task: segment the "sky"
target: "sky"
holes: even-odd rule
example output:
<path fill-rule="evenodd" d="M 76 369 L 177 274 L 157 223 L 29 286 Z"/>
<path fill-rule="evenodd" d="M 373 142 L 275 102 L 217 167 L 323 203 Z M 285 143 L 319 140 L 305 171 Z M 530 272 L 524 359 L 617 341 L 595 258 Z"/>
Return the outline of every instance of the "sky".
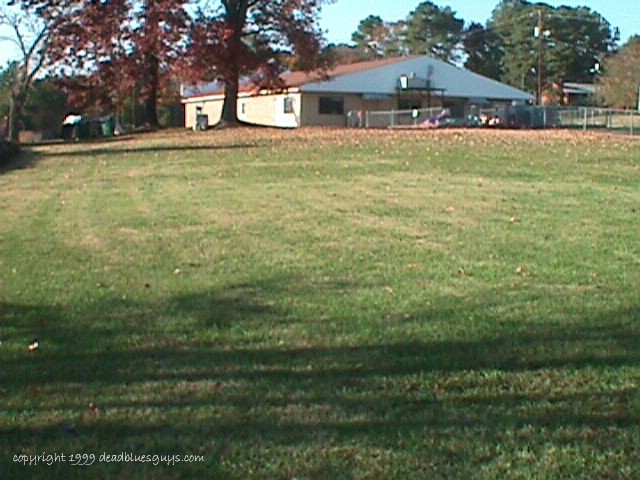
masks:
<path fill-rule="evenodd" d="M 356 30 L 360 21 L 370 15 L 377 15 L 386 21 L 395 21 L 406 18 L 411 11 L 419 4 L 421 0 L 335 0 L 335 2 L 324 6 L 320 25 L 329 43 L 350 43 L 352 33 Z M 640 0 L 566 0 L 562 1 L 546 0 L 547 4 L 554 6 L 566 5 L 571 7 L 586 6 L 599 13 L 608 20 L 611 25 L 620 29 L 622 42 L 626 41 L 632 34 L 640 34 Z M 499 0 L 432 0 L 441 7 L 449 6 L 468 24 L 473 21 L 485 24 Z M 0 66 L 4 66 L 11 58 L 15 58 L 17 53 L 13 45 L 0 39 Z M 0 37 L 8 32 L 0 28 Z"/>
<path fill-rule="evenodd" d="M 418 0 L 336 0 L 333 4 L 325 5 L 322 12 L 321 27 L 325 32 L 325 36 L 329 43 L 349 43 L 351 39 L 351 34 L 356 31 L 360 21 L 370 15 L 377 15 L 386 21 L 395 21 L 406 18 L 410 12 L 422 1 Z M 626 41 L 632 34 L 640 34 L 640 0 L 567 0 L 561 1 L 547 0 L 543 2 L 555 7 L 562 5 L 571 7 L 584 6 L 588 7 L 602 15 L 612 26 L 620 29 L 622 42 Z M 465 20 L 466 25 L 473 21 L 484 24 L 499 0 L 431 0 L 440 7 L 448 6 L 457 13 L 457 17 Z"/>

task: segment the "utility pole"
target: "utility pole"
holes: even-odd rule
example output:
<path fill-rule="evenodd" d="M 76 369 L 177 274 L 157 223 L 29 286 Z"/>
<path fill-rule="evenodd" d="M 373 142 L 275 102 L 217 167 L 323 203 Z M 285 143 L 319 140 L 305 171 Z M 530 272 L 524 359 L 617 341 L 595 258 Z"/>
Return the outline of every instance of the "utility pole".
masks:
<path fill-rule="evenodd" d="M 542 105 L 543 74 L 544 56 L 544 49 L 545 45 L 544 38 L 544 17 L 542 9 L 538 8 L 538 25 L 534 34 L 538 37 L 538 56 L 537 79 L 537 105 Z"/>

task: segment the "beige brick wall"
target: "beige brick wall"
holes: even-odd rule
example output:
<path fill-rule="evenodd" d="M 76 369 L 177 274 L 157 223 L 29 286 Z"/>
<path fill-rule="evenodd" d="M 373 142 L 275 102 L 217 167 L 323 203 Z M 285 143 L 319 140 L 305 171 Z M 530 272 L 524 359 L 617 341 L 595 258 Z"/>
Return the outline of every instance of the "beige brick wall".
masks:
<path fill-rule="evenodd" d="M 398 101 L 397 96 L 391 96 L 387 99 L 379 100 L 364 100 L 361 94 L 329 94 L 293 93 L 291 94 L 261 95 L 249 97 L 239 97 L 238 102 L 238 118 L 243 121 L 260 125 L 291 128 L 314 125 L 325 126 L 344 126 L 348 123 L 346 119 L 349 111 L 388 111 L 397 109 Z M 192 129 L 195 124 L 196 108 L 201 107 L 202 113 L 209 116 L 209 126 L 217 123 L 221 117 L 223 102 L 222 98 L 209 97 L 201 99 L 189 99 L 185 105 L 185 126 Z M 319 114 L 319 100 L 321 96 L 336 97 L 344 98 L 344 114 Z M 293 113 L 284 113 L 284 107 L 285 98 L 292 98 Z M 440 99 L 434 96 L 431 100 L 431 106 L 441 105 Z M 426 108 L 426 98 L 422 98 L 422 105 Z"/>
<path fill-rule="evenodd" d="M 398 106 L 398 100 L 395 95 L 391 95 L 387 99 L 373 100 L 365 100 L 361 94 L 314 94 L 306 93 L 302 99 L 302 125 L 309 125 L 336 126 L 345 126 L 347 121 L 347 114 L 351 111 L 357 112 L 376 111 L 386 111 L 397 110 Z M 319 99 L 323 96 L 339 98 L 343 98 L 344 102 L 344 115 L 336 115 L 321 114 L 319 111 Z M 423 105 L 426 105 L 426 100 L 423 100 Z"/>
<path fill-rule="evenodd" d="M 360 95 L 350 95 L 328 94 L 324 95 L 316 94 L 304 94 L 302 100 L 302 125 L 309 125 L 332 126 L 346 126 L 346 121 L 347 113 L 351 110 L 362 110 L 362 99 Z M 319 100 L 321 96 L 333 97 L 338 98 L 340 97 L 344 99 L 344 114 L 319 114 Z"/>

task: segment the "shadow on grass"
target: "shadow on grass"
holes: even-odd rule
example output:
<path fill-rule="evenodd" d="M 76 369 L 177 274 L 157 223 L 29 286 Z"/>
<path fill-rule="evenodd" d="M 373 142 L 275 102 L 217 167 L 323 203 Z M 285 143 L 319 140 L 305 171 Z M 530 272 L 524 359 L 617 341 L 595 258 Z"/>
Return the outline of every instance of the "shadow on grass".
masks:
<path fill-rule="evenodd" d="M 3 175 L 7 173 L 15 170 L 19 170 L 29 168 L 36 162 L 36 156 L 31 152 L 29 152 L 23 147 L 19 155 L 6 161 L 0 163 L 0 175 Z"/>
<path fill-rule="evenodd" d="M 251 340 L 251 327 L 277 324 L 292 316 L 265 302 L 261 294 L 274 285 L 236 285 L 224 291 L 186 295 L 169 299 L 164 306 L 170 316 L 192 321 L 177 331 L 162 327 L 160 319 L 148 320 L 148 305 L 105 300 L 71 322 L 66 317 L 75 315 L 64 308 L 0 304 L 0 325 L 27 336 L 39 331 L 58 348 L 22 355 L 5 355 L 1 377 L 4 395 L 28 392 L 34 384 L 51 395 L 44 408 L 42 399 L 25 399 L 27 412 L 36 407 L 65 412 L 79 409 L 95 396 L 105 395 L 103 419 L 81 425 L 70 440 L 53 425 L 41 426 L 26 419 L 12 427 L 0 426 L 6 446 L 54 450 L 62 441 L 100 451 L 127 448 L 143 453 L 153 449 L 172 452 L 202 452 L 207 458 L 207 470 L 219 478 L 260 467 L 253 458 L 279 449 L 340 448 L 350 445 L 396 450 L 405 448 L 417 458 L 429 454 L 433 464 L 424 471 L 458 475 L 463 457 L 482 462 L 481 445 L 504 443 L 506 434 L 524 429 L 546 431 L 539 442 L 586 442 L 594 447 L 623 448 L 623 440 L 615 440 L 621 430 L 638 431 L 640 418 L 630 406 L 639 396 L 632 384 L 612 390 L 605 380 L 593 382 L 598 373 L 640 366 L 640 336 L 635 326 L 640 316 L 638 309 L 595 313 L 578 326 L 537 326 L 489 337 L 458 340 L 413 339 L 378 344 L 334 345 L 326 337 L 313 346 L 295 347 Z M 345 479 L 342 461 L 309 464 L 289 459 L 289 465 L 310 477 L 334 475 Z M 157 336 L 156 342 L 119 344 L 109 337 L 124 334 L 132 338 Z M 448 314 L 450 299 L 441 311 L 417 312 L 415 318 L 428 320 Z M 457 305 L 466 315 L 483 315 L 482 304 Z M 602 435 L 582 439 L 569 432 L 598 431 Z M 210 329 L 228 333 L 211 339 L 206 335 Z M 223 460 L 229 455 L 238 462 L 234 468 Z M 20 408 L 12 406 L 6 415 L 20 415 Z M 12 475 L 25 475 L 25 471 L 14 465 Z M 123 472 L 111 464 L 103 472 Z M 158 478 L 179 478 L 174 469 L 173 476 L 166 472 Z M 195 464 L 182 471 L 200 472 Z M 112 319 L 106 323 L 96 311 Z M 407 438 L 415 444 L 402 446 Z M 140 464 L 133 471 L 144 473 Z"/>
<path fill-rule="evenodd" d="M 230 150 L 243 150 L 259 148 L 264 146 L 258 143 L 253 143 L 247 142 L 228 144 L 194 145 L 185 144 L 175 145 L 163 145 L 163 144 L 148 146 L 136 142 L 136 144 L 129 144 L 125 142 L 121 144 L 113 141 L 104 141 L 98 142 L 94 141 L 85 143 L 77 143 L 73 144 L 76 148 L 73 150 L 39 153 L 38 156 L 49 158 L 50 157 L 64 157 L 93 156 L 125 154 L 149 153 L 183 152 L 208 151 L 212 152 Z M 104 147 L 96 146 L 104 143 Z M 84 146 L 88 148 L 81 148 Z"/>
<path fill-rule="evenodd" d="M 87 157 L 143 153 L 200 152 L 217 152 L 231 150 L 244 150 L 260 148 L 265 144 L 247 142 L 228 144 L 196 145 L 161 145 L 145 146 L 138 143 L 134 145 L 128 142 L 130 138 L 107 140 L 93 140 L 84 142 L 59 144 L 73 146 L 73 149 L 61 151 L 36 151 L 30 146 L 23 146 L 21 154 L 17 157 L 0 165 L 0 176 L 11 171 L 32 168 L 45 159 L 61 157 L 68 158 Z"/>

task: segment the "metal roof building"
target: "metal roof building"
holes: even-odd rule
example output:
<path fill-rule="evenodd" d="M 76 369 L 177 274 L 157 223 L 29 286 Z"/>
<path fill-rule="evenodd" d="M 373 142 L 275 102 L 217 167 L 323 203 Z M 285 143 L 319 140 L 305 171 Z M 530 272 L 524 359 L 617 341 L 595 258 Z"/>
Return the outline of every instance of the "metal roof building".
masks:
<path fill-rule="evenodd" d="M 401 58 L 375 66 L 375 62 L 367 62 L 367 69 L 338 75 L 327 81 L 306 83 L 300 87 L 302 92 L 330 92 L 384 94 L 394 95 L 403 88 L 399 83 L 402 76 L 407 76 L 409 89 L 413 83 L 413 89 L 430 88 L 434 91 L 442 92 L 446 98 L 485 98 L 490 100 L 529 101 L 535 98 L 531 94 L 494 80 L 430 57 L 421 56 Z M 354 68 L 361 64 L 353 64 Z"/>
<path fill-rule="evenodd" d="M 354 112 L 390 110 L 406 110 L 439 107 L 455 108 L 460 111 L 471 105 L 495 105 L 527 102 L 534 100 L 534 95 L 436 59 L 425 56 L 412 56 L 342 65 L 322 74 L 301 72 L 289 72 L 281 76 L 286 86 L 282 91 L 274 92 L 261 90 L 249 81 L 242 82 L 238 108 L 240 119 L 251 123 L 287 127 L 295 127 L 305 125 L 346 125 L 348 115 Z M 214 83 L 184 89 L 185 121 L 187 128 L 195 125 L 197 115 L 208 115 L 209 124 L 218 121 L 221 112 L 224 95 L 219 84 Z"/>

